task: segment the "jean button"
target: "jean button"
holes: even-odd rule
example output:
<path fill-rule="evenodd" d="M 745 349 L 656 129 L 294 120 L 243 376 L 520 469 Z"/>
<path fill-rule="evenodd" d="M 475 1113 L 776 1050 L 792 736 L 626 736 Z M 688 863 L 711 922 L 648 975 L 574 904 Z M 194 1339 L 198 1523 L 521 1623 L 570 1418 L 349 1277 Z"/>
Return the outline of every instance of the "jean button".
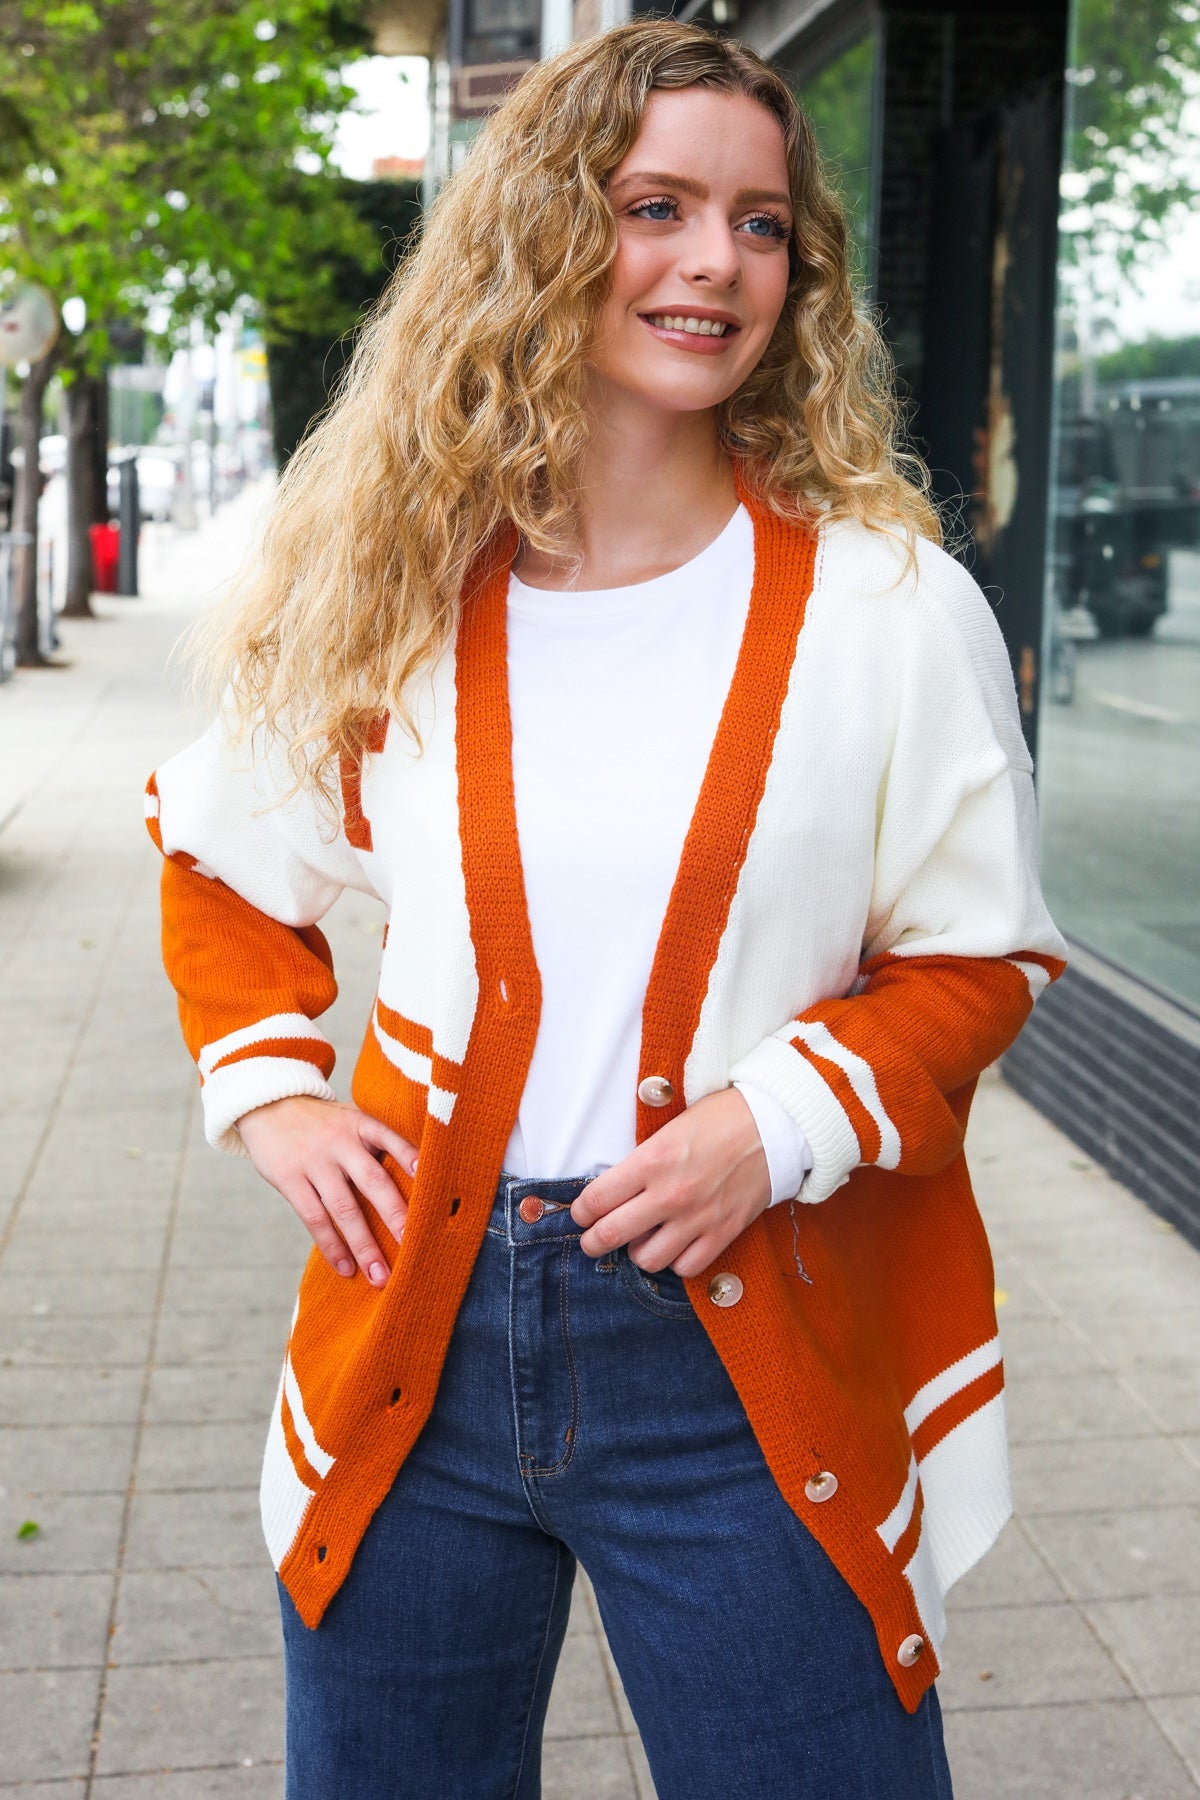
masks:
<path fill-rule="evenodd" d="M 543 1214 L 545 1207 L 543 1200 L 539 1196 L 531 1195 L 523 1198 L 519 1205 L 518 1210 L 520 1217 L 526 1222 L 531 1223 L 537 1221 Z"/>

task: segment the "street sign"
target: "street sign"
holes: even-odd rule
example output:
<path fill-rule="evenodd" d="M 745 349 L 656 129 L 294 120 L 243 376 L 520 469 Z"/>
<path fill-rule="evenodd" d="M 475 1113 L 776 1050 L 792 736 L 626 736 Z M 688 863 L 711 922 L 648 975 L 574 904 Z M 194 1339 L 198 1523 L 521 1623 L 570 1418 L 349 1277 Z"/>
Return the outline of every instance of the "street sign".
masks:
<path fill-rule="evenodd" d="M 38 361 L 52 348 L 59 334 L 60 326 L 58 314 L 52 298 L 46 290 L 34 284 L 20 284 L 0 294 L 0 367 L 14 367 L 22 363 Z"/>

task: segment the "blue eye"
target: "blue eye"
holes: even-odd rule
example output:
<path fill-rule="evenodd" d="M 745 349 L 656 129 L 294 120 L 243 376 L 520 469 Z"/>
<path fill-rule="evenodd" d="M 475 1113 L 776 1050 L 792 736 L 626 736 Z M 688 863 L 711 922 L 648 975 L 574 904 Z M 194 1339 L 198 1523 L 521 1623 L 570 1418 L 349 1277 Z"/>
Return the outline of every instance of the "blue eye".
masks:
<path fill-rule="evenodd" d="M 656 199 L 641 203 L 630 210 L 633 216 L 649 219 L 652 222 L 665 222 L 671 215 L 675 208 L 676 203 L 668 199 Z"/>
<path fill-rule="evenodd" d="M 752 230 L 750 234 L 763 237 L 772 237 L 784 242 L 789 234 L 782 221 L 773 215 L 767 214 L 758 214 L 746 221 L 747 228 L 764 226 L 764 230 Z"/>

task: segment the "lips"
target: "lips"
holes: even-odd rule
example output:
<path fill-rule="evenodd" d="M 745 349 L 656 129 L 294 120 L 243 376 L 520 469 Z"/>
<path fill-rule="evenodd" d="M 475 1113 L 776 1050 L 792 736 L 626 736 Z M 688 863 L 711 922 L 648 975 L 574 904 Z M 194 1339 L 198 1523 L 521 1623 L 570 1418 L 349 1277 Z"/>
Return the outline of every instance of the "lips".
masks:
<path fill-rule="evenodd" d="M 712 309 L 692 307 L 676 308 L 666 307 L 638 314 L 642 323 L 660 340 L 688 350 L 718 353 L 727 347 L 740 330 L 739 322 L 730 314 Z"/>

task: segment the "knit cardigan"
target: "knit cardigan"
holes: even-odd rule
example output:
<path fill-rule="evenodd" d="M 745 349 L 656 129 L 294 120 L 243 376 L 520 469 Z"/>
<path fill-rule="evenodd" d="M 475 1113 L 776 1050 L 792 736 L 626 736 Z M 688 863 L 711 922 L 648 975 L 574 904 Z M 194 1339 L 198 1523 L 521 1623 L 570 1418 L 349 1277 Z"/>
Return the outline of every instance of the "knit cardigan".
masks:
<path fill-rule="evenodd" d="M 897 1693 L 910 1711 L 937 1674 L 947 1590 L 993 1542 L 1011 1510 L 991 1254 L 964 1164 L 963 1139 L 976 1078 L 1012 1041 L 1065 951 L 1040 895 L 1033 787 L 1005 646 L 980 587 L 951 555 L 921 539 L 913 574 L 891 535 L 842 518 L 802 528 L 743 494 L 754 521 L 754 584 L 740 653 L 663 922 L 644 1005 L 639 1077 L 664 1076 L 673 1096 L 665 1106 L 636 1102 L 639 1142 L 696 1100 L 745 1077 L 774 1093 L 804 1129 L 815 1159 L 794 1202 L 766 1210 L 685 1288 L 735 1387 L 780 1491 L 869 1610 Z M 389 909 L 378 986 L 352 1082 L 353 1101 L 420 1147 L 416 1177 L 384 1159 L 410 1207 L 401 1243 L 365 1208 L 393 1270 L 383 1289 L 337 1275 L 314 1249 L 303 1274 L 265 1454 L 261 1513 L 270 1554 L 305 1623 L 315 1628 L 431 1410 L 451 1333 L 487 1223 L 538 1030 L 540 986 L 527 917 L 514 800 L 505 648 L 512 533 L 478 562 L 464 588 L 456 636 L 415 697 L 424 751 L 381 716 L 364 759 L 342 764 L 336 829 L 304 793 L 280 804 L 280 752 L 231 746 L 219 726 L 162 765 L 147 785 L 147 826 L 162 851 L 163 952 L 188 1047 L 198 1065 L 209 1141 L 244 1155 L 234 1122 L 250 1108 L 296 1093 L 332 1098 L 333 1049 L 314 1022 L 336 996 L 330 951 L 317 922 L 346 886 L 377 895 Z"/>

